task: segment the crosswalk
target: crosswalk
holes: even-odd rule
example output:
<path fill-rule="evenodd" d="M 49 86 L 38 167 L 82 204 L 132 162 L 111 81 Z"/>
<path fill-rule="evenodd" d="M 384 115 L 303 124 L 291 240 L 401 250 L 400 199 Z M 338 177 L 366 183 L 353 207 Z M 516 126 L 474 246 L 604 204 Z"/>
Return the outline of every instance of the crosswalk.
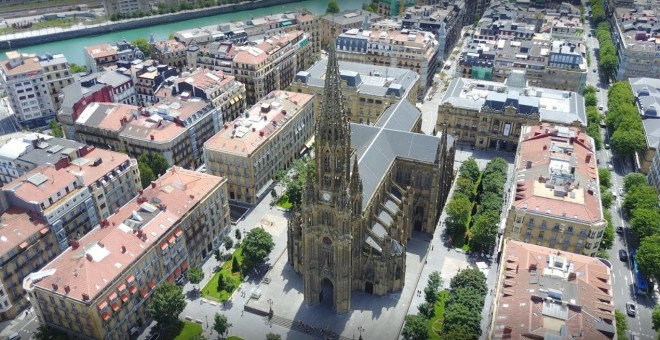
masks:
<path fill-rule="evenodd" d="M 323 330 L 323 327 L 317 327 L 303 323 L 299 321 L 295 321 L 275 315 L 271 317 L 265 316 L 264 319 L 265 321 L 269 321 L 273 324 L 281 326 L 285 328 L 294 330 L 303 333 L 307 334 L 316 338 L 327 340 L 353 340 L 330 331 Z"/>

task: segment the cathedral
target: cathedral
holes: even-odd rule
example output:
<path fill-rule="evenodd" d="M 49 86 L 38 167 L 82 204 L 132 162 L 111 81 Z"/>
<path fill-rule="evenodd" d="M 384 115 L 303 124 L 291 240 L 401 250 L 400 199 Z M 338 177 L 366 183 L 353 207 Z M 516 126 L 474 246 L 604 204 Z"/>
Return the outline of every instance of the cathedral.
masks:
<path fill-rule="evenodd" d="M 413 230 L 429 233 L 434 231 L 453 180 L 454 140 L 443 131 L 438 137 L 420 133 L 421 113 L 414 105 L 404 98 L 387 108 L 374 125 L 353 124 L 349 122 L 350 113 L 345 108 L 340 74 L 334 45 L 329 50 L 322 108 L 316 120 L 315 133 L 315 174 L 309 174 L 302 195 L 302 202 L 288 222 L 288 258 L 295 271 L 303 276 L 304 288 L 304 299 L 308 305 L 323 303 L 330 305 L 336 313 L 344 313 L 351 310 L 351 295 L 354 290 L 381 296 L 402 290 L 406 272 L 406 247 Z"/>

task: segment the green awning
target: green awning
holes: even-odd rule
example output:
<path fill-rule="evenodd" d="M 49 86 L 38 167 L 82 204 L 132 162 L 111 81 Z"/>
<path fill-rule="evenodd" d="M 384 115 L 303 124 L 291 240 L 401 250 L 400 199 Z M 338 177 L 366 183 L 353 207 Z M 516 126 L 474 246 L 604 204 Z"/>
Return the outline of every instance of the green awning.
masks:
<path fill-rule="evenodd" d="M 286 21 L 282 22 L 281 26 L 282 25 L 283 26 L 287 26 L 292 25 L 292 22 L 290 20 Z"/>

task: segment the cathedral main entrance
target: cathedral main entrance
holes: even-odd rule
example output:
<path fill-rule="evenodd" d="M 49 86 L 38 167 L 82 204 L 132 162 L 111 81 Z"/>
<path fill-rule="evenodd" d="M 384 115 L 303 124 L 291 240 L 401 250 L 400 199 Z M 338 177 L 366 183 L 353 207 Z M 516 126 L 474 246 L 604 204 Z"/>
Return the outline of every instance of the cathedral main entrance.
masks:
<path fill-rule="evenodd" d="M 330 306 L 334 306 L 334 287 L 332 283 L 328 278 L 324 278 L 321 283 L 321 289 L 319 295 L 319 300 L 322 304 L 326 304 Z"/>
<path fill-rule="evenodd" d="M 365 283 L 365 292 L 369 294 L 373 294 L 373 282 L 367 281 Z"/>

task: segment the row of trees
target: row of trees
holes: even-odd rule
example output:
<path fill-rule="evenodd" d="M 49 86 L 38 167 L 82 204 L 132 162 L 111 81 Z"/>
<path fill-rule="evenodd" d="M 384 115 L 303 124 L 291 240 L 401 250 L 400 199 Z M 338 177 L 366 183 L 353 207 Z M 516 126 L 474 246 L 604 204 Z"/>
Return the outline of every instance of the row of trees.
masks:
<path fill-rule="evenodd" d="M 602 136 L 600 132 L 600 123 L 603 118 L 602 114 L 598 111 L 597 106 L 596 87 L 589 85 L 584 88 L 583 93 L 585 103 L 587 119 L 587 134 L 594 139 L 596 150 L 601 150 L 603 145 Z"/>
<path fill-rule="evenodd" d="M 605 168 L 599 168 L 598 171 L 599 175 L 601 200 L 604 216 L 607 222 L 602 239 L 601 240 L 597 256 L 601 258 L 609 258 L 608 252 L 606 250 L 612 248 L 614 241 L 614 228 L 611 214 L 609 210 L 613 201 L 613 197 L 611 192 L 612 184 L 611 172 Z"/>
<path fill-rule="evenodd" d="M 463 239 L 466 233 L 470 221 L 474 206 L 474 198 L 481 178 L 481 174 L 476 161 L 473 157 L 471 157 L 463 162 L 459 170 L 459 175 L 456 181 L 456 186 L 452 198 L 446 205 L 447 217 L 445 221 L 447 233 L 452 239 L 458 241 Z"/>
<path fill-rule="evenodd" d="M 591 12 L 591 19 L 594 26 L 595 26 L 606 20 L 605 13 L 604 5 L 602 0 L 590 0 Z"/>
<path fill-rule="evenodd" d="M 469 340 L 478 339 L 481 335 L 481 313 L 484 305 L 485 297 L 488 292 L 485 275 L 479 270 L 474 268 L 470 268 L 460 271 L 450 282 L 450 287 L 448 299 L 445 304 L 443 325 L 441 339 L 458 339 Z"/>
<path fill-rule="evenodd" d="M 282 201 L 289 202 L 294 206 L 300 205 L 302 198 L 302 190 L 306 182 L 308 176 L 313 176 L 315 169 L 315 161 L 310 157 L 303 157 L 295 160 L 290 167 L 294 175 L 289 178 L 287 171 L 283 170 L 278 171 L 276 175 L 276 180 L 281 183 L 282 186 L 286 188 L 285 191 L 280 199 Z"/>
<path fill-rule="evenodd" d="M 632 156 L 638 151 L 643 151 L 646 147 L 646 140 L 642 122 L 634 102 L 634 97 L 629 82 L 616 82 L 610 88 L 608 94 L 608 112 L 606 118 L 607 125 L 613 129 L 610 141 L 614 149 L 618 154 L 626 156 Z"/>
<path fill-rule="evenodd" d="M 608 22 L 602 22 L 597 26 L 596 33 L 596 37 L 599 42 L 599 67 L 602 73 L 608 81 L 615 78 L 616 71 L 618 67 L 617 49 L 613 42 L 610 30 L 611 28 Z"/>
<path fill-rule="evenodd" d="M 405 319 L 405 324 L 401 334 L 405 340 L 425 340 L 429 338 L 429 322 L 435 315 L 435 311 L 437 303 L 445 303 L 441 300 L 440 289 L 443 283 L 442 279 L 439 272 L 433 271 L 429 277 L 424 292 L 425 302 L 418 306 L 419 314 L 417 315 L 407 315 Z"/>

